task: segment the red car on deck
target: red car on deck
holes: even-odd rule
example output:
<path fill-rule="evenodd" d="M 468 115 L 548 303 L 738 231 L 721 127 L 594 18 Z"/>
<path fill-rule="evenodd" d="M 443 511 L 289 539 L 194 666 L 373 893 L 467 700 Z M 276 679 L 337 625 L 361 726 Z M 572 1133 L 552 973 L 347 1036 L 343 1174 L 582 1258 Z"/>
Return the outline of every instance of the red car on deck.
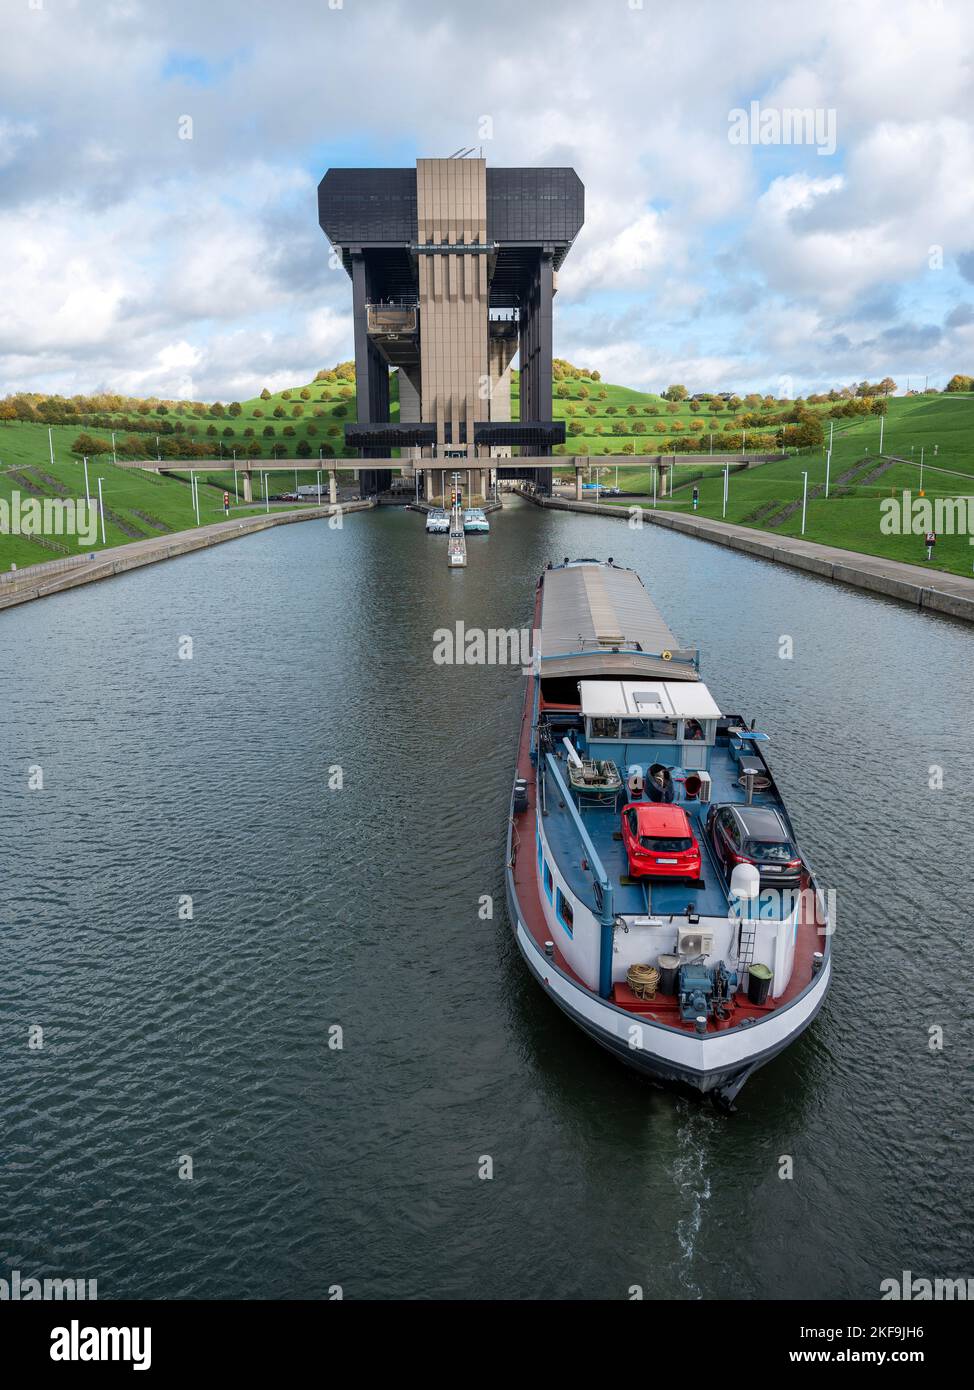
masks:
<path fill-rule="evenodd" d="M 627 855 L 631 877 L 654 877 L 699 880 L 701 876 L 701 853 L 687 814 L 682 808 L 670 804 L 643 802 L 626 804 L 622 812 L 622 836 Z"/>

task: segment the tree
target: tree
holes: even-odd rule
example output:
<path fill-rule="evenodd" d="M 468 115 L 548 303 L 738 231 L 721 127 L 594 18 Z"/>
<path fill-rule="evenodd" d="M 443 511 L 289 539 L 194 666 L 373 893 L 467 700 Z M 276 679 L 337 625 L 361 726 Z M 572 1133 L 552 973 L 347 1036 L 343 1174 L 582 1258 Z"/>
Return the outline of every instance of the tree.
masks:
<path fill-rule="evenodd" d="M 281 394 L 283 400 L 291 400 L 291 394 L 290 390 L 284 390 Z"/>
<path fill-rule="evenodd" d="M 227 409 L 230 416 L 237 417 L 242 413 L 242 405 L 238 402 L 232 402 Z"/>
<path fill-rule="evenodd" d="M 946 391 L 951 393 L 958 392 L 962 392 L 966 393 L 974 391 L 974 377 L 962 374 L 955 374 L 948 383 L 946 387 Z"/>
<path fill-rule="evenodd" d="M 571 422 L 568 426 L 568 431 L 569 435 L 576 436 L 583 435 L 585 427 L 582 423 L 576 420 Z"/>
<path fill-rule="evenodd" d="M 78 455 L 92 457 L 111 452 L 111 445 L 109 441 L 92 436 L 82 431 L 75 439 L 71 451 Z"/>
<path fill-rule="evenodd" d="M 311 398 L 311 394 L 309 388 L 303 388 L 300 393 L 300 398 L 306 401 Z"/>
<path fill-rule="evenodd" d="M 567 399 L 570 395 L 570 388 L 564 384 L 560 384 L 556 389 L 556 396 L 560 399 Z"/>
<path fill-rule="evenodd" d="M 629 404 L 626 409 L 627 415 L 631 416 L 636 416 L 638 412 L 638 407 L 634 404 Z"/>
<path fill-rule="evenodd" d="M 282 406 L 279 405 L 274 408 L 273 413 L 274 418 L 279 419 L 284 418 L 286 413 Z"/>
<path fill-rule="evenodd" d="M 226 414 L 225 409 L 221 402 L 217 401 L 210 408 L 210 414 L 216 417 L 222 417 Z"/>
<path fill-rule="evenodd" d="M 292 425 L 288 424 L 283 428 L 282 435 L 288 437 L 294 437 L 296 434 L 296 430 Z"/>
<path fill-rule="evenodd" d="M 595 416 L 598 412 L 598 406 L 594 403 L 590 403 L 585 406 L 585 412 L 590 416 Z"/>
<path fill-rule="evenodd" d="M 260 399 L 267 401 L 271 398 L 271 394 L 269 390 L 265 387 L 260 394 Z"/>
<path fill-rule="evenodd" d="M 601 379 L 600 371 L 595 370 L 590 373 L 591 380 L 598 383 Z"/>
<path fill-rule="evenodd" d="M 666 407 L 667 411 L 670 415 L 677 415 L 680 411 L 680 404 L 671 401 Z"/>
<path fill-rule="evenodd" d="M 680 401 L 686 399 L 689 393 L 684 385 L 670 385 L 663 394 L 664 398 L 670 401 Z"/>
<path fill-rule="evenodd" d="M 264 427 L 262 432 L 263 436 L 269 438 L 274 436 L 275 432 L 273 425 L 268 424 Z"/>
<path fill-rule="evenodd" d="M 590 393 L 588 387 L 583 384 L 579 386 L 577 394 L 579 399 L 587 399 Z"/>
<path fill-rule="evenodd" d="M 605 408 L 605 415 L 615 415 L 617 412 L 617 407 L 613 405 L 610 405 Z"/>
<path fill-rule="evenodd" d="M 297 444 L 295 452 L 297 457 L 306 458 L 310 457 L 312 452 L 310 443 L 306 439 L 302 439 Z"/>

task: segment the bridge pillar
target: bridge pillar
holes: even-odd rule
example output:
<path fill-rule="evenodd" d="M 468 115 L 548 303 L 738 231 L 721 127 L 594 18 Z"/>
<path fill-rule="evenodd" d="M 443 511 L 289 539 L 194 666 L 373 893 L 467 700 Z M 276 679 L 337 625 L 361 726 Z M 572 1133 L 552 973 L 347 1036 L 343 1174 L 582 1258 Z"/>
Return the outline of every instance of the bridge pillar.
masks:
<path fill-rule="evenodd" d="M 252 474 L 250 470 L 243 470 L 243 499 L 245 503 L 250 503 L 253 501 L 252 478 Z"/>
<path fill-rule="evenodd" d="M 329 469 L 329 500 L 331 505 L 336 505 L 338 500 L 337 477 L 337 469 Z"/>
<path fill-rule="evenodd" d="M 576 466 L 575 475 L 575 500 L 580 502 L 583 498 L 583 471 L 581 467 Z"/>

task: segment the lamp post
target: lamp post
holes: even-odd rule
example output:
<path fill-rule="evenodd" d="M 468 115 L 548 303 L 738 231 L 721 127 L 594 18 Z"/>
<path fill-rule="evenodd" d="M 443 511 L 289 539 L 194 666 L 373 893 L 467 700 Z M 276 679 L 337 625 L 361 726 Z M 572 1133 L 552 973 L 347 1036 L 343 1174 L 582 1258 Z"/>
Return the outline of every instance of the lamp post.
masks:
<path fill-rule="evenodd" d="M 112 448 L 113 458 L 113 464 L 117 464 L 117 460 L 115 440 L 115 433 L 113 430 L 111 433 Z"/>
<path fill-rule="evenodd" d="M 86 503 L 90 508 L 91 501 L 89 485 L 87 458 L 83 457 L 83 463 L 85 482 L 85 489 Z"/>
<path fill-rule="evenodd" d="M 807 501 L 807 485 L 808 475 L 807 471 L 803 471 L 803 490 L 802 513 L 801 534 L 804 535 L 806 527 Z"/>
<path fill-rule="evenodd" d="M 723 503 L 722 517 L 726 518 L 727 505 L 728 501 L 729 483 L 729 465 L 725 464 L 724 474 Z"/>
<path fill-rule="evenodd" d="M 106 538 L 102 486 L 102 478 L 98 477 L 97 481 L 98 487 L 99 508 L 101 536 L 103 547 L 106 543 Z"/>
<path fill-rule="evenodd" d="M 925 446 L 921 446 L 920 463 L 920 468 L 919 485 L 921 496 L 923 492 L 923 477 L 924 455 L 924 450 Z"/>
<path fill-rule="evenodd" d="M 828 499 L 829 495 L 830 481 L 830 470 L 831 448 L 828 449 L 826 460 L 825 498 Z"/>
<path fill-rule="evenodd" d="M 53 468 L 54 462 L 54 456 L 53 441 L 52 428 L 49 426 L 49 442 L 50 462 Z"/>

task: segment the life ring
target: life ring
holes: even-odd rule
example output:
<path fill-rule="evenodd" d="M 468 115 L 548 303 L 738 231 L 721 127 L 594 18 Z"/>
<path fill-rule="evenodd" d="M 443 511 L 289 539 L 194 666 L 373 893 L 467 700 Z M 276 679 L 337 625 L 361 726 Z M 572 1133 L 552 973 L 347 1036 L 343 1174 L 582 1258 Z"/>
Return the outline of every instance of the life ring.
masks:
<path fill-rule="evenodd" d="M 661 660 L 668 662 L 672 660 L 672 652 L 666 648 L 661 654 Z"/>

